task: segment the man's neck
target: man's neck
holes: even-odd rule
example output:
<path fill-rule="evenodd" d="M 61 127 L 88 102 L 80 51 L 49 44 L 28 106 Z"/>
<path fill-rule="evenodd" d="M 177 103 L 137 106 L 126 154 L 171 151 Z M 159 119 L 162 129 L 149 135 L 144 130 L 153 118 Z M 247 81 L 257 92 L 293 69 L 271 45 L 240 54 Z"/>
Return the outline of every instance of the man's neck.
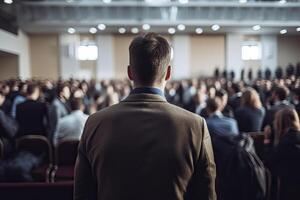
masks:
<path fill-rule="evenodd" d="M 137 88 L 145 87 L 150 88 L 156 88 L 162 90 L 163 92 L 165 87 L 164 86 L 160 84 L 146 85 L 136 84 L 134 83 L 133 87 L 134 89 Z"/>

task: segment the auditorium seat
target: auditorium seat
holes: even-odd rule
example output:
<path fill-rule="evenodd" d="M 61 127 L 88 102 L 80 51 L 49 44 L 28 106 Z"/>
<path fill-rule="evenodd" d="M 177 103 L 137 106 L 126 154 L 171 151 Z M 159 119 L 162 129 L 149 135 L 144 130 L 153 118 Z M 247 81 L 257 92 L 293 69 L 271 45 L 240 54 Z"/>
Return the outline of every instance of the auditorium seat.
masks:
<path fill-rule="evenodd" d="M 48 183 L 43 182 L 39 182 L 37 183 L 0 183 L 0 199 L 7 200 L 72 200 L 73 198 L 73 182 Z"/>
<path fill-rule="evenodd" d="M 34 169 L 33 168 L 32 175 L 35 181 L 44 181 L 49 182 L 49 176 L 51 171 L 53 167 L 52 150 L 51 144 L 50 143 L 46 137 L 39 135 L 28 135 L 22 137 L 18 139 L 16 144 L 17 150 L 18 152 L 23 151 L 27 151 L 42 159 L 40 166 Z"/>
<path fill-rule="evenodd" d="M 67 140 L 60 142 L 57 146 L 55 150 L 55 165 L 54 169 L 51 174 L 51 181 L 60 181 L 73 180 L 74 176 L 74 168 L 77 156 L 77 152 L 79 141 L 77 140 Z"/>

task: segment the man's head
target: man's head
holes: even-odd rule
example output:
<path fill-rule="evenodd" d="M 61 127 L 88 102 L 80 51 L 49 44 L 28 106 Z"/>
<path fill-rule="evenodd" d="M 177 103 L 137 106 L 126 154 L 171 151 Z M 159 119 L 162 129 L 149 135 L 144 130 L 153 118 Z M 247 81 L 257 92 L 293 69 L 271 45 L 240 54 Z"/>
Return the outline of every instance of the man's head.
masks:
<path fill-rule="evenodd" d="M 80 98 L 73 97 L 75 98 L 71 98 L 70 102 L 70 106 L 72 111 L 80 110 L 83 111 L 85 107 L 83 102 L 83 98 L 78 97 Z"/>
<path fill-rule="evenodd" d="M 287 88 L 284 86 L 278 86 L 274 88 L 272 95 L 272 99 L 275 101 L 281 101 L 286 100 L 289 94 L 289 92 L 288 88 Z"/>
<path fill-rule="evenodd" d="M 221 111 L 222 105 L 222 103 L 220 98 L 210 98 L 212 99 L 208 99 L 207 102 L 207 110 L 209 114 L 210 115 L 218 111 Z"/>
<path fill-rule="evenodd" d="M 129 49 L 130 59 L 130 63 L 128 67 L 128 73 L 129 79 L 133 81 L 136 86 L 155 86 L 164 87 L 166 82 L 170 79 L 171 71 L 170 63 L 171 57 L 171 47 L 167 40 L 161 36 L 157 34 L 153 33 L 148 33 L 143 35 L 137 36 L 131 43 Z"/>
<path fill-rule="evenodd" d="M 27 96 L 29 99 L 36 100 L 39 98 L 40 94 L 40 89 L 38 85 L 34 83 L 32 83 L 28 85 L 27 90 Z"/>

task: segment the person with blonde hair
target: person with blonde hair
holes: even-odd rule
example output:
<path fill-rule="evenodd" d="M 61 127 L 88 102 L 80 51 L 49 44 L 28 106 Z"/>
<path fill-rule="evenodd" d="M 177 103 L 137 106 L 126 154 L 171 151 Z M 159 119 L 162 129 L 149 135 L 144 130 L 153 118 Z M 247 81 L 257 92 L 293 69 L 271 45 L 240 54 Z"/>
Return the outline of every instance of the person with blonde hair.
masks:
<path fill-rule="evenodd" d="M 270 138 L 271 132 L 271 127 L 267 126 L 264 131 L 264 135 L 265 137 L 264 142 L 266 146 L 265 156 L 265 163 L 267 167 L 271 170 L 273 177 L 280 177 L 280 199 L 284 200 L 286 199 L 290 200 L 299 199 L 300 193 L 299 186 L 300 188 L 300 125 L 299 118 L 297 112 L 293 109 L 287 109 L 289 108 L 278 111 L 275 115 L 274 125 L 275 133 L 275 138 L 274 145 L 269 145 L 271 142 Z"/>
<path fill-rule="evenodd" d="M 265 114 L 265 110 L 262 105 L 260 98 L 257 92 L 252 88 L 247 88 L 243 93 L 241 99 L 241 107 L 236 110 L 235 117 L 238 123 L 238 125 L 240 132 L 257 132 L 261 130 L 261 128 Z"/>

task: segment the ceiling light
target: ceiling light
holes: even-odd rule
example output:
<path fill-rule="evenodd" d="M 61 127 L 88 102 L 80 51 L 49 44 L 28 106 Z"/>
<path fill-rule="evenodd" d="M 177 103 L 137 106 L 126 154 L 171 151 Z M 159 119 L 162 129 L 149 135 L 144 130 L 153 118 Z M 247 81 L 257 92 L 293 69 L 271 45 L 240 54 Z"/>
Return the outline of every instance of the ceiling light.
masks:
<path fill-rule="evenodd" d="M 144 29 L 142 30 L 150 30 L 151 26 L 148 24 L 143 24 L 142 28 Z"/>
<path fill-rule="evenodd" d="M 111 3 L 111 0 L 103 0 L 104 3 Z"/>
<path fill-rule="evenodd" d="M 280 29 L 280 34 L 286 34 L 287 32 L 287 30 L 286 29 L 282 29 L 281 31 Z"/>
<path fill-rule="evenodd" d="M 288 1 L 284 0 L 280 0 L 279 2 L 280 4 L 284 4 Z"/>
<path fill-rule="evenodd" d="M 179 3 L 184 4 L 188 3 L 190 1 L 188 0 L 179 0 Z"/>
<path fill-rule="evenodd" d="M 297 27 L 296 30 L 298 32 L 300 32 L 300 27 Z"/>
<path fill-rule="evenodd" d="M 131 27 L 131 31 L 133 34 L 137 34 L 139 31 L 139 29 L 137 27 L 133 27 L 132 29 Z"/>
<path fill-rule="evenodd" d="M 89 30 L 90 33 L 93 34 L 97 33 L 97 29 L 95 27 L 91 27 Z"/>
<path fill-rule="evenodd" d="M 179 24 L 177 27 L 178 30 L 183 31 L 184 31 L 186 27 L 185 26 L 184 24 Z"/>
<path fill-rule="evenodd" d="M 68 28 L 67 32 L 68 30 L 68 33 L 73 34 L 76 32 L 76 29 L 72 27 Z"/>
<path fill-rule="evenodd" d="M 99 30 L 105 30 L 106 29 L 106 25 L 104 24 L 99 24 L 98 27 Z"/>
<path fill-rule="evenodd" d="M 247 3 L 247 0 L 239 0 L 240 3 Z"/>
<path fill-rule="evenodd" d="M 171 34 L 175 34 L 176 33 L 176 29 L 171 27 L 171 28 L 168 29 L 168 33 Z"/>
<path fill-rule="evenodd" d="M 13 2 L 13 0 L 4 0 L 4 3 L 8 4 L 12 4 Z"/>
<path fill-rule="evenodd" d="M 214 25 L 212 25 L 211 29 L 214 31 L 216 31 L 220 29 L 220 26 L 216 24 Z"/>
<path fill-rule="evenodd" d="M 255 25 L 251 28 L 255 31 L 257 31 L 261 29 L 261 26 L 259 25 Z"/>
<path fill-rule="evenodd" d="M 122 34 L 126 33 L 126 29 L 123 27 L 122 27 L 118 29 L 119 33 Z"/>
<path fill-rule="evenodd" d="M 203 29 L 199 27 L 195 29 L 195 32 L 198 34 L 202 34 L 203 33 Z"/>

